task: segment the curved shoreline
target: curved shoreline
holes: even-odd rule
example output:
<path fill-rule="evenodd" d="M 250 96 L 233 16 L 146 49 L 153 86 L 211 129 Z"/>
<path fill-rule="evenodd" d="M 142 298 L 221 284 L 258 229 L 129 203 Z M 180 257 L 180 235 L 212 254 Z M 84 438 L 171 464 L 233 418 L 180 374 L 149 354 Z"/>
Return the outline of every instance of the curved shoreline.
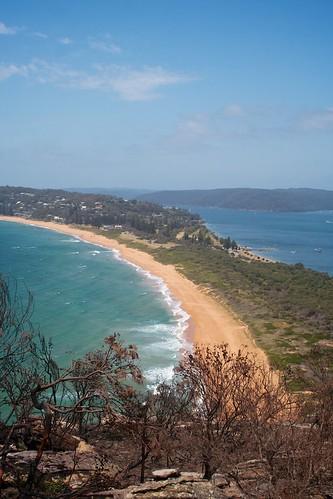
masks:
<path fill-rule="evenodd" d="M 191 281 L 177 271 L 173 265 L 165 265 L 155 260 L 152 255 L 139 250 L 128 247 L 114 239 L 110 239 L 102 235 L 97 235 L 86 229 L 57 223 L 6 216 L 0 216 L 0 221 L 14 222 L 27 225 L 32 225 L 77 237 L 86 242 L 104 247 L 109 249 L 118 251 L 122 259 L 163 280 L 170 291 L 172 297 L 179 301 L 183 310 L 190 316 L 190 326 L 185 332 L 185 337 L 189 340 L 201 344 L 210 344 L 227 343 L 232 351 L 237 352 L 240 348 L 245 348 L 250 352 L 256 355 L 259 361 L 268 364 L 267 356 L 255 343 L 248 330 L 247 326 L 238 319 L 222 304 L 207 294 Z"/>

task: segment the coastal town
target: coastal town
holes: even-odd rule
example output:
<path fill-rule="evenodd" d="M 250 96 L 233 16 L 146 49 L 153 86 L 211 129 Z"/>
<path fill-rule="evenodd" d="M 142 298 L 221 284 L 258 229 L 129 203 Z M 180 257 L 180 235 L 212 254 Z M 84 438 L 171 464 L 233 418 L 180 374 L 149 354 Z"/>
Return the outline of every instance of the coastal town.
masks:
<path fill-rule="evenodd" d="M 159 205 L 148 202 L 124 199 L 107 195 L 87 194 L 48 189 L 32 189 L 12 187 L 0 187 L 0 215 L 18 216 L 28 219 L 33 219 L 80 225 L 89 225 L 107 230 L 126 230 L 156 238 L 161 241 L 169 238 L 180 229 L 198 227 L 202 222 L 199 216 L 178 208 L 163 208 Z"/>
<path fill-rule="evenodd" d="M 97 228 L 113 237 L 119 234 L 124 234 L 139 238 L 158 244 L 183 239 L 185 243 L 189 242 L 201 245 L 208 245 L 214 248 L 226 250 L 231 256 L 249 261 L 257 261 L 268 263 L 273 261 L 264 256 L 255 254 L 250 248 L 240 246 L 228 236 L 218 237 L 205 227 L 204 223 L 200 216 L 187 210 L 174 207 L 164 207 L 148 201 L 128 200 L 108 195 L 92 194 L 49 189 L 36 189 L 4 186 L 0 188 L 0 215 L 19 217 L 26 219 L 39 220 L 61 224 L 68 224 L 90 226 Z"/>

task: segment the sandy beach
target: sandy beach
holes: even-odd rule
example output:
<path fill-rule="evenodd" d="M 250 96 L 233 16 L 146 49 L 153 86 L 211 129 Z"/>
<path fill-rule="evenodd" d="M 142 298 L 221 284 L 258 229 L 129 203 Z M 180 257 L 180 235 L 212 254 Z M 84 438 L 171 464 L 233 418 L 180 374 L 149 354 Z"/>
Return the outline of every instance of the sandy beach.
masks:
<path fill-rule="evenodd" d="M 165 265 L 158 262 L 149 254 L 139 250 L 127 247 L 116 240 L 110 239 L 104 236 L 95 234 L 90 231 L 72 226 L 50 222 L 38 221 L 16 217 L 0 216 L 0 220 L 38 226 L 77 237 L 84 241 L 119 251 L 122 258 L 163 279 L 174 297 L 181 302 L 181 306 L 191 317 L 188 332 L 191 336 L 191 340 L 197 343 L 206 344 L 228 343 L 231 349 L 235 351 L 244 347 L 256 355 L 260 362 L 268 363 L 265 353 L 255 345 L 246 325 L 239 320 L 225 307 L 219 302 L 207 294 L 191 281 L 178 272 L 173 265 Z"/>

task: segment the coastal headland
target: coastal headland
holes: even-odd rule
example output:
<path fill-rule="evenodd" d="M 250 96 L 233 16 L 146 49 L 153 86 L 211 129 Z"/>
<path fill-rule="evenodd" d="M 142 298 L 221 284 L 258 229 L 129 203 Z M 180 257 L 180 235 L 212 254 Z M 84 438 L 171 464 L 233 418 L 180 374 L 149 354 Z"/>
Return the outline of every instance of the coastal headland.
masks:
<path fill-rule="evenodd" d="M 235 316 L 229 309 L 187 278 L 180 273 L 173 265 L 165 265 L 155 260 L 153 256 L 140 250 L 129 247 L 105 236 L 96 234 L 88 229 L 54 222 L 48 222 L 9 216 L 0 216 L 0 221 L 14 222 L 27 225 L 31 225 L 55 231 L 79 238 L 83 241 L 117 251 L 123 259 L 138 266 L 163 280 L 174 297 L 180 302 L 182 307 L 190 316 L 189 325 L 186 332 L 188 340 L 200 344 L 210 344 L 227 343 L 233 352 L 245 348 L 251 353 L 255 354 L 258 360 L 263 363 L 268 364 L 266 355 L 255 343 L 246 325 Z"/>

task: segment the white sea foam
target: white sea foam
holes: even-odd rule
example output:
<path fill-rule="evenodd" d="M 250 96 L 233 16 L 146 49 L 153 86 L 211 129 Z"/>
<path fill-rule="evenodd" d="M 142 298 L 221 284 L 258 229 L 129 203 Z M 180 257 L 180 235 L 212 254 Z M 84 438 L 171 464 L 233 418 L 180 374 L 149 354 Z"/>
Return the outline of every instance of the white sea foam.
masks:
<path fill-rule="evenodd" d="M 150 272 L 122 257 L 120 251 L 116 249 L 109 250 L 102 245 L 97 243 L 92 243 L 83 239 L 78 236 L 73 236 L 76 241 L 91 244 L 101 248 L 106 252 L 110 252 L 115 259 L 128 265 L 134 268 L 136 271 L 144 276 L 162 296 L 170 309 L 177 322 L 177 327 L 175 328 L 174 335 L 179 339 L 180 349 L 184 349 L 189 350 L 191 347 L 190 343 L 186 340 L 184 333 L 188 327 L 190 317 L 188 313 L 181 308 L 181 303 L 173 297 L 169 289 L 163 279 L 154 275 Z"/>
<path fill-rule="evenodd" d="M 168 381 L 172 378 L 174 371 L 174 367 L 175 366 L 171 365 L 163 368 L 153 368 L 149 369 L 144 372 L 145 377 L 148 382 L 148 387 L 153 387 L 160 383 L 164 381 Z"/>
<path fill-rule="evenodd" d="M 184 334 L 188 326 L 188 322 L 190 318 L 189 314 L 181 307 L 181 302 L 175 299 L 172 295 L 164 280 L 143 269 L 137 265 L 122 258 L 118 251 L 116 258 L 121 261 L 123 261 L 134 268 L 138 272 L 144 276 L 150 284 L 152 284 L 157 292 L 161 293 L 162 297 L 167 304 L 176 320 L 176 324 L 173 328 L 172 335 L 178 339 L 179 347 L 178 349 L 190 349 L 190 344 L 186 339 Z"/>
<path fill-rule="evenodd" d="M 188 326 L 188 322 L 190 318 L 189 314 L 183 309 L 180 302 L 174 298 L 164 280 L 139 266 L 121 257 L 119 250 L 113 250 L 114 258 L 129 265 L 145 277 L 150 284 L 152 284 L 156 291 L 160 293 L 163 299 L 167 304 L 175 319 L 175 323 L 171 324 L 154 324 L 137 328 L 136 332 L 152 333 L 152 336 L 157 340 L 147 347 L 140 347 L 144 349 L 150 349 L 153 351 L 164 350 L 168 350 L 168 357 L 171 362 L 169 366 L 160 368 L 156 367 L 143 371 L 148 383 L 148 387 L 153 388 L 158 383 L 162 381 L 168 381 L 172 378 L 174 366 L 177 364 L 177 354 L 185 350 L 191 350 L 192 346 L 190 342 L 186 339 L 185 332 Z M 159 333 L 164 334 L 162 339 Z"/>
<path fill-rule="evenodd" d="M 178 333 L 178 322 L 170 323 L 169 324 L 161 323 L 150 325 L 145 325 L 128 329 L 125 331 L 131 334 L 145 337 L 149 336 L 150 341 L 148 345 L 141 345 L 141 350 L 153 353 L 159 352 L 163 350 L 168 353 L 168 358 L 177 358 L 177 353 L 182 349 L 182 339 Z"/>
<path fill-rule="evenodd" d="M 171 333 L 172 337 L 177 340 L 177 351 L 189 350 L 191 349 L 191 345 L 184 334 L 189 324 L 190 315 L 182 308 L 181 303 L 173 297 L 169 289 L 163 279 L 154 275 L 150 272 L 122 257 L 120 251 L 112 248 L 111 250 L 100 244 L 91 242 L 79 237 L 80 236 L 73 235 L 73 239 L 67 239 L 64 241 L 72 242 L 70 241 L 82 242 L 102 248 L 106 252 L 110 252 L 115 259 L 134 268 L 139 273 L 145 277 L 150 284 L 152 284 L 157 292 L 161 293 L 162 297 L 168 306 L 176 320 L 176 325 L 172 328 Z M 94 250 L 95 254 L 99 250 Z"/>
<path fill-rule="evenodd" d="M 159 293 L 171 311 L 175 320 L 168 324 L 151 324 L 147 326 L 140 326 L 136 330 L 137 334 L 141 331 L 147 333 L 151 333 L 151 342 L 147 349 L 151 348 L 152 354 L 164 350 L 167 358 L 169 365 L 160 367 L 154 366 L 144 372 L 148 382 L 151 384 L 157 381 L 170 380 L 173 374 L 173 370 L 180 352 L 185 349 L 187 350 L 192 347 L 186 340 L 184 333 L 187 327 L 190 317 L 182 307 L 180 302 L 173 297 L 165 282 L 160 278 L 154 275 L 135 264 L 122 257 L 119 250 L 106 248 L 105 246 L 88 241 L 73 234 L 72 237 L 61 239 L 63 243 L 78 243 L 83 242 L 100 248 L 106 253 L 111 253 L 114 259 L 132 267 L 146 279 L 148 284 L 157 292 Z M 101 251 L 95 250 L 89 251 L 93 255 L 98 255 Z M 80 265 L 79 269 L 85 269 L 87 265 Z M 66 302 L 66 305 L 71 305 L 71 302 Z M 80 252 L 73 252 L 74 255 Z M 90 278 L 95 278 L 95 275 Z"/>

